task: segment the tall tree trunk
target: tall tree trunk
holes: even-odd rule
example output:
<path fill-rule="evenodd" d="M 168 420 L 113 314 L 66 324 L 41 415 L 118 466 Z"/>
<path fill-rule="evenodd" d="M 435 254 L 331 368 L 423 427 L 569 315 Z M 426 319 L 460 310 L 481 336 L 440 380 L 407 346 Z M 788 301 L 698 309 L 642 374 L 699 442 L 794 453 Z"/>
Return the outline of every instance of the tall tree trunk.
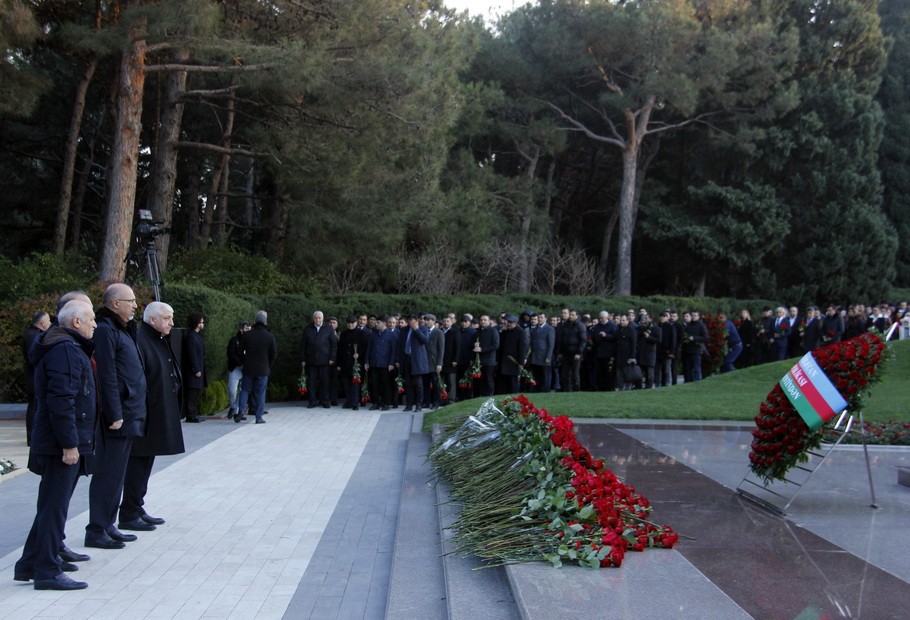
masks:
<path fill-rule="evenodd" d="M 267 249 L 267 257 L 271 260 L 277 262 L 281 261 L 284 256 L 285 243 L 287 234 L 288 208 L 287 204 L 290 197 L 284 187 L 279 185 L 276 189 L 275 196 L 275 204 L 272 215 L 272 219 L 269 234 L 269 243 Z M 252 186 L 249 186 L 250 194 L 252 193 Z"/>
<path fill-rule="evenodd" d="M 200 180 L 202 172 L 202 161 L 198 159 L 191 174 L 189 183 L 182 197 L 182 208 L 187 213 L 188 221 L 186 244 L 188 248 L 195 249 L 201 247 L 199 236 L 200 206 Z"/>
<path fill-rule="evenodd" d="M 201 240 L 203 247 L 207 245 L 211 236 L 215 210 L 226 203 L 226 196 L 219 196 L 222 185 L 222 177 L 226 177 L 229 173 L 230 154 L 226 152 L 220 155 L 212 180 L 209 198 L 204 216 L 201 234 Z M 227 99 L 225 126 L 221 145 L 226 149 L 230 148 L 232 140 L 233 127 L 235 116 L 235 100 L 232 96 Z M 237 79 L 235 75 L 231 78 L 231 85 L 235 84 Z M 228 179 L 224 178 L 225 184 Z"/>
<path fill-rule="evenodd" d="M 63 168 L 61 175 L 61 184 L 57 212 L 57 219 L 55 228 L 53 250 L 55 254 L 60 255 L 64 254 L 67 228 L 69 223 L 73 183 L 78 147 L 88 88 L 93 78 L 98 62 L 97 57 L 92 56 L 89 61 L 78 87 L 76 93 L 71 120 L 64 153 Z"/>
<path fill-rule="evenodd" d="M 102 123 L 98 122 L 95 126 L 93 131 L 89 137 L 86 146 L 87 155 L 82 169 L 79 174 L 78 181 L 72 203 L 72 212 L 69 225 L 69 248 L 78 249 L 81 243 L 81 236 L 82 216 L 88 184 L 91 172 L 94 166 L 94 150 L 96 142 L 102 129 Z M 101 120 L 107 115 L 107 103 L 98 115 Z"/>
<path fill-rule="evenodd" d="M 186 71 L 170 71 L 167 76 L 164 108 L 161 114 L 157 146 L 154 156 L 153 175 L 150 182 L 151 188 L 148 201 L 148 207 L 155 221 L 161 222 L 163 227 L 170 228 L 173 220 L 173 215 L 178 153 L 175 143 L 179 140 L 184 109 L 183 94 L 186 89 L 187 75 Z M 171 235 L 166 233 L 158 239 L 158 258 L 161 271 L 166 271 Z M 176 50 L 172 57 L 172 63 L 181 64 L 189 58 L 188 50 Z"/>
<path fill-rule="evenodd" d="M 615 295 L 631 296 L 631 283 L 632 269 L 631 260 L 632 240 L 637 208 L 635 201 L 636 175 L 638 168 L 638 144 L 632 139 L 623 152 L 623 181 L 620 198 L 619 209 L 619 227 L 617 249 L 617 266 L 615 278 Z"/>
<path fill-rule="evenodd" d="M 100 274 L 101 281 L 122 281 L 125 273 L 125 259 L 130 243 L 136 189 L 144 84 L 145 79 L 144 64 L 146 52 L 146 43 L 143 37 L 147 19 L 141 18 L 131 26 L 129 37 L 132 42 L 121 58 L 119 90 L 117 104 L 117 119 L 111 156 L 110 179 L 108 186 L 108 204 Z"/>

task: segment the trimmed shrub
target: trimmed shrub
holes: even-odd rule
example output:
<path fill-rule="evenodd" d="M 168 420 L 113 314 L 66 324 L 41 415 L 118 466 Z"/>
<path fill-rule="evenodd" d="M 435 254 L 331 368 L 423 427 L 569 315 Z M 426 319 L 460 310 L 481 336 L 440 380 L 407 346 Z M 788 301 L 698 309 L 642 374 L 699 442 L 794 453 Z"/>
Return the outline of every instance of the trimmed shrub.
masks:
<path fill-rule="evenodd" d="M 198 410 L 201 415 L 208 416 L 220 412 L 227 408 L 229 404 L 226 381 L 213 381 L 200 394 L 198 405 Z"/>

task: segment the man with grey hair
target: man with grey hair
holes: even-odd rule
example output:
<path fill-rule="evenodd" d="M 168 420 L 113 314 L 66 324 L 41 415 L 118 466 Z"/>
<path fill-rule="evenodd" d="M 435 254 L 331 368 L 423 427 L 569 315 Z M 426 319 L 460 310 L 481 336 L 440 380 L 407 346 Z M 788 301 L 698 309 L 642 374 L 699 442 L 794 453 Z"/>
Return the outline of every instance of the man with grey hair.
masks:
<path fill-rule="evenodd" d="M 242 412 L 246 409 L 249 401 L 249 410 L 255 414 L 255 424 L 264 424 L 263 414 L 265 402 L 265 395 L 271 368 L 277 356 L 277 348 L 275 338 L 267 328 L 267 312 L 260 310 L 257 314 L 254 325 L 250 331 L 244 333 L 242 337 L 242 347 L 244 351 L 242 388 L 237 411 L 234 415 L 234 422 L 239 423 L 242 418 Z"/>
<path fill-rule="evenodd" d="M 300 358 L 302 369 L 307 372 L 309 382 L 310 400 L 309 408 L 315 408 L 320 402 L 325 409 L 330 407 L 330 400 L 336 396 L 330 394 L 330 371 L 336 362 L 338 338 L 334 330 L 329 326 L 323 324 L 324 316 L 322 312 L 317 310 L 312 315 L 312 323 L 306 326 L 301 337 L 300 350 Z"/>
<path fill-rule="evenodd" d="M 30 358 L 36 369 L 36 409 L 34 433 L 27 468 L 41 476 L 35 518 L 25 543 L 22 556 L 14 567 L 14 579 L 18 581 L 34 580 L 35 590 L 73 590 L 86 588 L 88 584 L 70 579 L 63 571 L 76 571 L 77 567 L 57 557 L 62 546 L 69 505 L 78 476 L 90 474 L 92 462 L 81 458 L 85 454 L 91 454 L 95 445 L 94 426 L 96 411 L 96 379 L 91 360 L 94 345 L 91 339 L 96 327 L 95 316 L 90 304 L 74 300 L 59 312 L 58 319 L 59 325 L 51 327 L 41 335 L 30 350 Z"/>
<path fill-rule="evenodd" d="M 99 382 L 102 418 L 95 456 L 95 472 L 90 483 L 89 500 L 90 518 L 86 527 L 85 546 L 107 549 L 123 549 L 126 543 L 136 540 L 136 535 L 122 533 L 113 525 L 120 502 L 133 438 L 144 435 L 146 423 L 146 397 L 147 385 L 141 357 L 136 341 L 136 328 L 132 320 L 138 304 L 133 290 L 125 284 L 115 282 L 106 289 L 103 296 L 103 306 L 97 313 L 98 326 L 94 334 L 95 354 Z"/>
<path fill-rule="evenodd" d="M 145 435 L 133 439 L 123 490 L 123 496 L 119 511 L 119 528 L 136 531 L 149 531 L 164 523 L 165 519 L 149 515 L 144 508 L 144 498 L 147 492 L 149 480 L 156 456 L 173 455 L 185 452 L 183 433 L 181 423 L 181 405 L 180 392 L 182 381 L 178 354 L 174 348 L 170 336 L 174 323 L 174 310 L 169 304 L 155 301 L 148 304 L 143 314 L 143 322 L 138 331 L 136 341 L 144 363 L 144 370 L 148 388 L 146 394 L 147 423 Z"/>

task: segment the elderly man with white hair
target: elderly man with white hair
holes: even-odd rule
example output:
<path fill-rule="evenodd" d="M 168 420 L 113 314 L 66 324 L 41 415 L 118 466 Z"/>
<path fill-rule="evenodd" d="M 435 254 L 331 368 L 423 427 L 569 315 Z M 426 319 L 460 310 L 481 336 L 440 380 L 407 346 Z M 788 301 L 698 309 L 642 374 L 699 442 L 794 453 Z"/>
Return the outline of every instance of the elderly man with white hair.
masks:
<path fill-rule="evenodd" d="M 170 336 L 174 323 L 174 311 L 170 305 L 158 301 L 149 303 L 144 312 L 142 325 L 138 331 L 137 342 L 144 363 L 147 386 L 146 404 L 148 415 L 145 435 L 134 439 L 130 455 L 119 514 L 119 528 L 136 531 L 150 531 L 166 521 L 162 518 L 149 515 L 144 508 L 144 499 L 147 492 L 149 480 L 156 456 L 179 454 L 185 451 L 181 419 L 181 402 L 180 398 L 181 378 L 179 355 L 175 353 Z"/>
<path fill-rule="evenodd" d="M 83 301 L 72 301 L 58 313 L 59 325 L 51 327 L 40 336 L 30 350 L 30 359 L 35 368 L 36 412 L 28 469 L 42 477 L 38 492 L 36 516 L 25 543 L 22 556 L 14 567 L 14 579 L 18 581 L 34 580 L 35 590 L 73 590 L 86 588 L 88 584 L 70 579 L 63 571 L 76 571 L 77 567 L 61 560 L 57 555 L 62 546 L 69 505 L 78 476 L 90 473 L 90 464 L 81 456 L 93 453 L 95 440 L 94 425 L 96 414 L 96 380 L 91 360 L 95 344 L 90 340 L 97 325 L 91 305 Z"/>

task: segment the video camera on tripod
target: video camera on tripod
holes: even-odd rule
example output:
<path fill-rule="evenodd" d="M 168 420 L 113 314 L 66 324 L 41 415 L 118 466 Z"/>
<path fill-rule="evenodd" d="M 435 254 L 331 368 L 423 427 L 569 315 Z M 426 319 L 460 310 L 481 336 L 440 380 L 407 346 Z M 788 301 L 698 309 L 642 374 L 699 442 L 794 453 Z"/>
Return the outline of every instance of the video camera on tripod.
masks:
<path fill-rule="evenodd" d="M 153 288 L 156 301 L 160 301 L 160 271 L 155 242 L 157 238 L 170 232 L 169 228 L 162 227 L 162 222 L 155 222 L 150 210 L 144 209 L 138 209 L 139 221 L 135 230 L 135 239 L 140 252 L 144 254 L 150 282 Z"/>

